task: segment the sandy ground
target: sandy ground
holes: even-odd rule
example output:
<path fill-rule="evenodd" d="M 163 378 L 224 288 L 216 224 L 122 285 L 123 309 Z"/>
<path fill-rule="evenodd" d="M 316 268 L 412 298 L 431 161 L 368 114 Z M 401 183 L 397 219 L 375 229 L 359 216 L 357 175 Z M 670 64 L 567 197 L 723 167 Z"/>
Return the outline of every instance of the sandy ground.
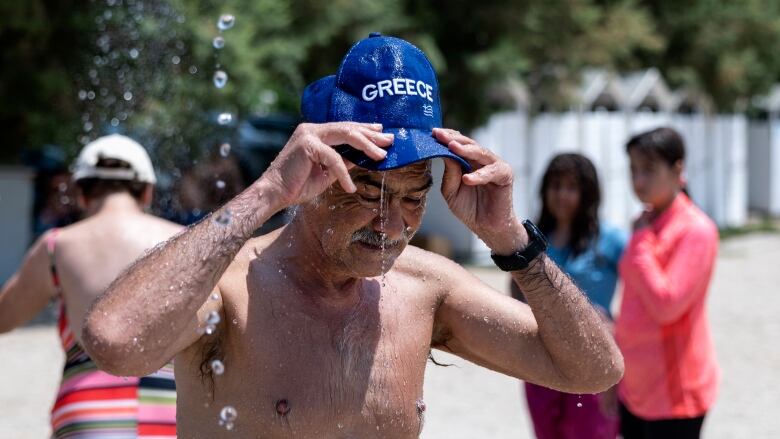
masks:
<path fill-rule="evenodd" d="M 723 241 L 710 300 L 710 314 L 723 375 L 720 398 L 706 421 L 704 435 L 705 439 L 780 438 L 780 416 L 773 412 L 780 406 L 780 262 L 780 235 L 757 234 Z M 478 367 L 452 356 L 436 352 L 437 360 L 457 365 L 446 368 L 429 365 L 426 376 L 425 397 L 428 409 L 423 438 L 528 438 L 533 437 L 518 381 Z M 48 437 L 48 413 L 58 381 L 62 359 L 54 327 L 50 325 L 34 325 L 0 336 L 0 439 L 42 439 Z M 507 281 L 506 275 L 494 270 L 474 269 L 475 273 L 488 283 L 504 292 Z"/>

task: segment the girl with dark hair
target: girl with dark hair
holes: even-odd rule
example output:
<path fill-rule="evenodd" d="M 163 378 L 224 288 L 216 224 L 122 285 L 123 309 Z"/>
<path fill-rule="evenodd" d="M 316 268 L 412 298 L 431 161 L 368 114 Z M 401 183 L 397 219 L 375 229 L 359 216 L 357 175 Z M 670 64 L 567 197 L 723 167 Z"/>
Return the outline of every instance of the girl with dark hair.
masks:
<path fill-rule="evenodd" d="M 603 225 L 599 220 L 600 190 L 596 169 L 590 160 L 579 154 L 560 154 L 552 159 L 543 177 L 539 195 L 543 204 L 538 227 L 549 239 L 548 254 L 565 272 L 569 274 L 607 319 L 617 280 L 617 265 L 625 243 L 625 237 L 619 230 Z M 526 396 L 536 435 L 540 439 L 596 438 L 613 439 L 617 436 L 617 412 L 612 395 L 572 395 L 532 384 L 526 383 Z M 522 296 L 513 283 L 513 296 L 522 300 Z"/>
<path fill-rule="evenodd" d="M 647 208 L 634 223 L 634 232 L 619 267 L 624 289 L 620 313 L 616 323 L 616 338 L 625 359 L 625 375 L 618 387 L 620 401 L 621 431 L 624 439 L 683 438 L 698 438 L 706 413 L 714 401 L 720 376 L 706 313 L 705 302 L 717 253 L 718 232 L 714 223 L 694 205 L 685 193 L 683 176 L 685 149 L 681 136 L 671 128 L 660 128 L 631 137 L 626 146 L 630 161 L 633 190 Z"/>

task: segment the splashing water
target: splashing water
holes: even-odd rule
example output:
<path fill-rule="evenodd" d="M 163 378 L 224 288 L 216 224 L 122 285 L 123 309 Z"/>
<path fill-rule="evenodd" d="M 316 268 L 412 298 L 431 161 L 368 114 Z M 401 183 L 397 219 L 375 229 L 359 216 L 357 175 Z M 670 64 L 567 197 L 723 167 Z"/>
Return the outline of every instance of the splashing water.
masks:
<path fill-rule="evenodd" d="M 385 205 L 385 173 L 383 170 L 380 191 L 380 208 L 379 212 L 380 216 L 381 242 L 381 251 L 380 255 L 381 259 L 381 283 L 382 287 L 386 287 L 386 277 L 385 273 L 386 269 L 385 259 L 386 241 L 387 235 L 385 231 L 386 212 Z"/>
<path fill-rule="evenodd" d="M 225 226 L 231 223 L 232 217 L 231 211 L 229 209 L 225 209 L 220 211 L 215 215 L 214 220 L 217 224 Z"/>
<path fill-rule="evenodd" d="M 223 426 L 228 430 L 232 430 L 234 427 L 234 422 L 237 417 L 237 413 L 236 409 L 232 406 L 224 406 L 220 412 L 219 426 Z"/>
<path fill-rule="evenodd" d="M 224 374 L 225 370 L 225 366 L 224 365 L 220 360 L 216 359 L 211 362 L 211 369 L 215 375 L 219 376 Z"/>
<path fill-rule="evenodd" d="M 208 315 L 207 314 L 206 323 L 208 325 L 216 325 L 221 321 L 221 317 L 217 311 L 210 311 Z"/>
<path fill-rule="evenodd" d="M 231 14 L 222 14 L 217 22 L 217 26 L 220 31 L 224 31 L 229 29 L 233 27 L 235 23 L 235 17 Z"/>
<path fill-rule="evenodd" d="M 205 322 L 206 323 L 205 332 L 208 335 L 212 335 L 216 330 L 216 326 L 221 320 L 219 313 L 216 311 L 211 311 L 207 316 Z"/>
<path fill-rule="evenodd" d="M 213 80 L 214 86 L 220 89 L 224 87 L 228 81 L 228 77 L 227 73 L 222 70 L 218 70 L 214 73 Z"/>
<path fill-rule="evenodd" d="M 212 40 L 212 44 L 215 49 L 222 49 L 225 45 L 225 39 L 221 36 L 217 36 Z"/>
<path fill-rule="evenodd" d="M 231 123 L 233 118 L 232 114 L 230 113 L 225 112 L 218 115 L 217 121 L 219 125 L 227 125 Z"/>

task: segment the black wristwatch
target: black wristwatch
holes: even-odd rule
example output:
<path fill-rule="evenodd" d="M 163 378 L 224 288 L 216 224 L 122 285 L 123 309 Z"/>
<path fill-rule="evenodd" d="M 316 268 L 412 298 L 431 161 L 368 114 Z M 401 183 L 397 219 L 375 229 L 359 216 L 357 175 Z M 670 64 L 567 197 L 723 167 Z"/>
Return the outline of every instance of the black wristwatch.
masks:
<path fill-rule="evenodd" d="M 528 245 L 524 248 L 509 255 L 498 255 L 491 252 L 491 257 L 496 265 L 503 271 L 514 271 L 526 268 L 530 263 L 534 259 L 547 250 L 548 242 L 540 230 L 529 220 L 524 220 L 522 224 L 527 232 L 528 236 Z"/>

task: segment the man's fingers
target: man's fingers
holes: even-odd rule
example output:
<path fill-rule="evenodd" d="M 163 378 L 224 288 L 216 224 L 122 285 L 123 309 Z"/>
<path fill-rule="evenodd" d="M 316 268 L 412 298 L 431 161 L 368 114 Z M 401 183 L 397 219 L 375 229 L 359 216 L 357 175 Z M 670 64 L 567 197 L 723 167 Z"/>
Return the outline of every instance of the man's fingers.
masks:
<path fill-rule="evenodd" d="M 375 125 L 367 124 L 347 123 L 339 123 L 323 124 L 323 131 L 320 137 L 322 142 L 331 146 L 347 144 L 356 149 L 361 151 L 374 160 L 380 160 L 384 159 L 387 153 L 381 146 L 386 147 L 393 143 L 393 134 L 385 134 L 374 129 Z"/>
<path fill-rule="evenodd" d="M 382 148 L 388 147 L 392 145 L 394 140 L 394 135 L 391 133 L 384 133 L 380 131 L 365 130 L 361 133 L 364 134 L 366 138 L 376 145 Z"/>
<path fill-rule="evenodd" d="M 354 193 L 357 189 L 352 180 L 347 168 L 347 166 L 339 154 L 329 146 L 324 144 L 321 144 L 315 149 L 317 162 L 319 163 L 338 180 L 342 188 L 349 193 Z"/>
<path fill-rule="evenodd" d="M 476 144 L 464 144 L 457 141 L 450 141 L 447 145 L 450 150 L 457 155 L 469 161 L 485 166 L 493 163 L 497 161 L 497 157 L 490 151 Z"/>
<path fill-rule="evenodd" d="M 463 174 L 460 164 L 449 158 L 444 158 L 445 169 L 443 174 L 441 188 L 441 192 L 445 200 L 449 200 L 452 195 L 455 194 L 460 186 Z"/>
<path fill-rule="evenodd" d="M 511 169 L 505 163 L 497 162 L 483 167 L 471 173 L 463 175 L 463 182 L 469 186 L 483 185 L 491 183 L 501 186 L 507 185 L 511 183 L 512 179 Z"/>
<path fill-rule="evenodd" d="M 452 129 L 444 128 L 434 128 L 433 131 L 434 136 L 440 141 L 447 144 L 453 140 L 463 144 L 476 143 L 474 140 L 462 134 L 458 131 Z"/>
<path fill-rule="evenodd" d="M 387 156 L 387 151 L 380 147 L 380 143 L 383 146 L 389 146 L 392 142 L 393 136 L 394 135 L 365 130 L 367 131 L 355 131 L 350 134 L 348 144 L 353 147 L 362 151 L 369 157 L 375 160 L 382 160 Z"/>

